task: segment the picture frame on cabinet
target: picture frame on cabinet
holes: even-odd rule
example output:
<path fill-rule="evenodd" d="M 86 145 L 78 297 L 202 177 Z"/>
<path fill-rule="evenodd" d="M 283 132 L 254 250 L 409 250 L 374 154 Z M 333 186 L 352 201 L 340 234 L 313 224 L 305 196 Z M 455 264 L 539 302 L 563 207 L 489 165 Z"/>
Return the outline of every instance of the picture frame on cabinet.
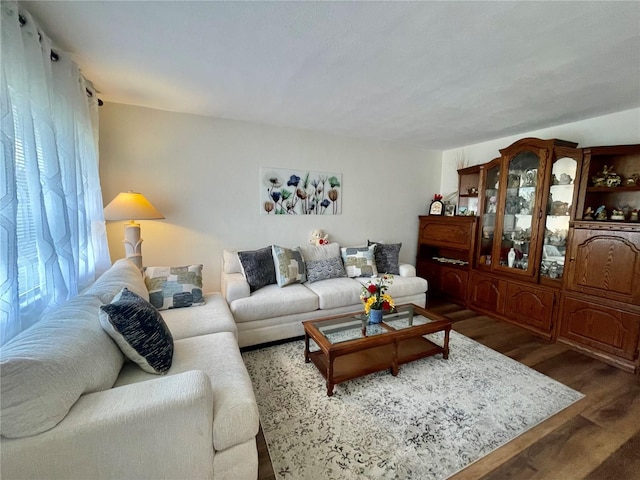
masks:
<path fill-rule="evenodd" d="M 444 216 L 454 216 L 455 214 L 456 208 L 455 204 L 447 204 L 445 205 L 444 206 Z"/>
<path fill-rule="evenodd" d="M 468 207 L 464 206 L 459 206 L 458 209 L 458 216 L 467 216 L 468 214 Z"/>
<path fill-rule="evenodd" d="M 444 206 L 442 201 L 440 200 L 433 200 L 430 205 L 429 211 L 429 215 L 443 215 L 444 211 Z"/>

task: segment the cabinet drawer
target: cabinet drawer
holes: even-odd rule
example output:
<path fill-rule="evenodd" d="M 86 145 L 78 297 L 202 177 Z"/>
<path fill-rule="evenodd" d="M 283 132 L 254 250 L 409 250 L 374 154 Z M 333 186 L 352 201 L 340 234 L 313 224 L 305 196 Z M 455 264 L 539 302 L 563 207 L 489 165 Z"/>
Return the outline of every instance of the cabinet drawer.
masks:
<path fill-rule="evenodd" d="M 506 282 L 497 278 L 487 276 L 473 273 L 469 285 L 469 302 L 470 308 L 475 308 L 489 312 L 493 312 L 502 314 L 504 311 L 506 291 Z"/>
<path fill-rule="evenodd" d="M 632 313 L 579 298 L 564 296 L 561 303 L 559 338 L 563 338 L 627 360 L 635 360 L 637 356 L 640 315 Z"/>
<path fill-rule="evenodd" d="M 635 232 L 609 232 L 593 229 L 574 229 L 572 242 L 571 242 L 567 288 L 574 291 L 602 297 L 613 300 L 640 305 L 640 234 Z"/>
<path fill-rule="evenodd" d="M 553 308 L 555 301 L 555 293 L 550 290 L 509 282 L 507 292 L 505 315 L 509 318 L 517 322 L 548 334 L 552 329 Z"/>
<path fill-rule="evenodd" d="M 420 222 L 419 243 L 449 248 L 467 249 L 471 248 L 474 223 L 470 221 L 470 217 L 423 217 Z"/>
<path fill-rule="evenodd" d="M 447 267 L 441 267 L 440 284 L 440 291 L 445 295 L 457 302 L 465 302 L 466 299 L 467 287 L 469 276 L 469 272 L 465 270 Z"/>

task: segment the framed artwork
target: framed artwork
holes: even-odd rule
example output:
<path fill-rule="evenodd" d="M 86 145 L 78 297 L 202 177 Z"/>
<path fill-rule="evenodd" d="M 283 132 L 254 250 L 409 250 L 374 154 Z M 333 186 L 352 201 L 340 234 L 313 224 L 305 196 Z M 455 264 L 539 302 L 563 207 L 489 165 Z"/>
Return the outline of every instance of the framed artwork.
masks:
<path fill-rule="evenodd" d="M 261 168 L 260 173 L 260 210 L 262 214 L 273 215 L 341 215 L 341 203 L 342 173 L 317 172 L 306 170 L 299 170 L 276 168 Z"/>
<path fill-rule="evenodd" d="M 454 216 L 455 214 L 456 207 L 455 204 L 446 204 L 444 207 L 444 215 L 447 216 Z"/>
<path fill-rule="evenodd" d="M 462 206 L 458 207 L 458 215 L 461 216 L 466 216 L 468 211 L 468 208 L 465 206 Z"/>
<path fill-rule="evenodd" d="M 433 200 L 431 203 L 429 210 L 429 215 L 443 215 L 444 211 L 444 206 L 442 201 L 440 200 Z"/>

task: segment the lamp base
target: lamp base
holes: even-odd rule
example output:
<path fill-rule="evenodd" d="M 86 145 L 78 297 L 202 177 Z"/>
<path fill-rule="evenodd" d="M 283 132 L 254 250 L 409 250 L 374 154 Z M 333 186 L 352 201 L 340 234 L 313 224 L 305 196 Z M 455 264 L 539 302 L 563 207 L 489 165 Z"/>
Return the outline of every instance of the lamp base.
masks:
<path fill-rule="evenodd" d="M 140 224 L 139 224 L 132 221 L 124 226 L 124 237 L 123 242 L 125 249 L 126 258 L 130 259 L 142 271 L 142 259 L 141 246 L 142 242 Z"/>

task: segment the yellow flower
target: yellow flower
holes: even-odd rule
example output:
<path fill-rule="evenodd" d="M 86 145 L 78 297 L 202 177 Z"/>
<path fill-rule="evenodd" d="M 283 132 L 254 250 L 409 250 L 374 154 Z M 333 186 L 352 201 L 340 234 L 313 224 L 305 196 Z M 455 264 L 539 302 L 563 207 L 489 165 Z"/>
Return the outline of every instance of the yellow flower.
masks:
<path fill-rule="evenodd" d="M 386 274 L 381 277 L 373 278 L 368 284 L 363 286 L 360 298 L 363 304 L 365 312 L 367 316 L 372 308 L 378 310 L 393 310 L 395 306 L 393 299 L 389 294 L 385 293 L 388 287 L 393 281 L 393 275 Z"/>

